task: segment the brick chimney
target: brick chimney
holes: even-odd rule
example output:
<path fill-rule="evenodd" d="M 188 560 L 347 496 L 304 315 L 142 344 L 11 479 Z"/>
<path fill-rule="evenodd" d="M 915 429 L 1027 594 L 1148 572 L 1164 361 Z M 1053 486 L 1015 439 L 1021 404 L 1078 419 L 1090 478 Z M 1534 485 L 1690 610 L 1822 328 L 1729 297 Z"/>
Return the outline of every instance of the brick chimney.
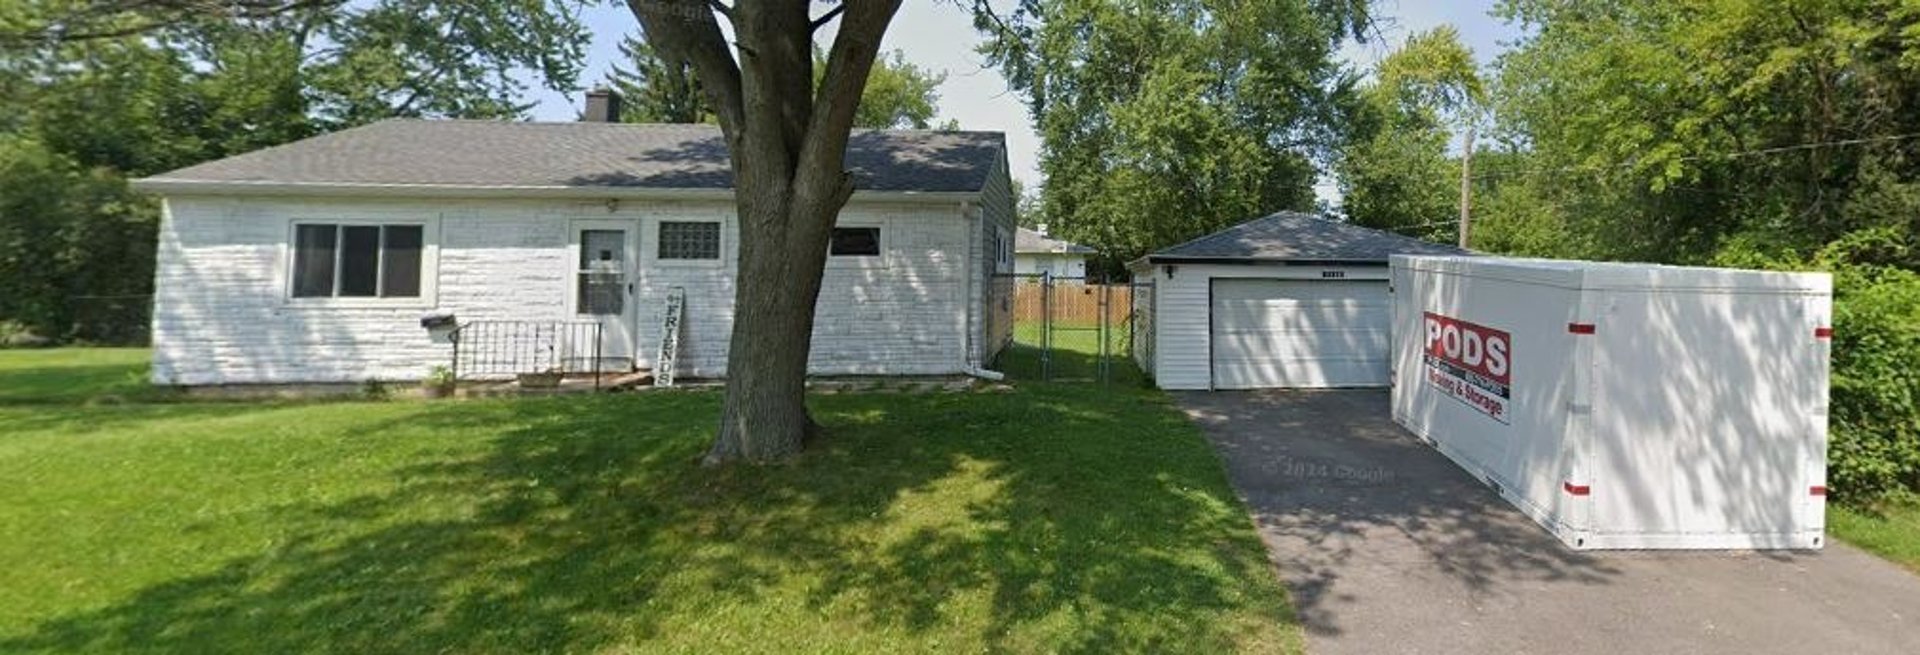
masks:
<path fill-rule="evenodd" d="M 622 98 L 618 92 L 604 86 L 597 86 L 586 94 L 585 107 L 580 120 L 584 122 L 597 122 L 616 123 L 620 121 Z"/>

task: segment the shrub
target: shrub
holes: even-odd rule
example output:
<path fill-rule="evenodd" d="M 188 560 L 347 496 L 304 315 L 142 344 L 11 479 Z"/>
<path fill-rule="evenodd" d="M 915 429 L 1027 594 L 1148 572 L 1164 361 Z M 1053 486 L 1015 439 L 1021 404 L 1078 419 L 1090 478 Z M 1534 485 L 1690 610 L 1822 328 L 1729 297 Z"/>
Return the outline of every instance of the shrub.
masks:
<path fill-rule="evenodd" d="M 32 140 L 0 134 L 0 320 L 19 324 L 39 337 L 57 342 L 138 343 L 145 339 L 158 213 L 156 204 L 129 191 L 125 181 L 109 171 L 86 168 Z"/>
<path fill-rule="evenodd" d="M 1851 264 L 1835 251 L 1859 245 L 1844 241 L 1822 253 L 1823 262 L 1834 273 L 1836 289 L 1830 403 L 1829 483 L 1837 501 L 1857 506 L 1890 500 L 1912 500 L 1920 489 L 1920 274 L 1893 266 Z"/>

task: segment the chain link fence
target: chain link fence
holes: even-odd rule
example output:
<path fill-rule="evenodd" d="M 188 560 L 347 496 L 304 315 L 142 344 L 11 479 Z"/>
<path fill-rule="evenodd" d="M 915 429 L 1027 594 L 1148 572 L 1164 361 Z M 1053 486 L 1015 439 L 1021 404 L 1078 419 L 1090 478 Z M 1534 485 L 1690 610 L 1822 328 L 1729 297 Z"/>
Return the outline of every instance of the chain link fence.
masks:
<path fill-rule="evenodd" d="M 1012 280 L 1012 300 L 1008 311 L 1012 312 L 1013 341 L 995 366 L 1016 379 L 1055 381 L 1135 381 L 1141 377 L 1132 355 L 1135 332 L 1134 285 L 1047 275 L 1014 274 L 1002 277 Z"/>

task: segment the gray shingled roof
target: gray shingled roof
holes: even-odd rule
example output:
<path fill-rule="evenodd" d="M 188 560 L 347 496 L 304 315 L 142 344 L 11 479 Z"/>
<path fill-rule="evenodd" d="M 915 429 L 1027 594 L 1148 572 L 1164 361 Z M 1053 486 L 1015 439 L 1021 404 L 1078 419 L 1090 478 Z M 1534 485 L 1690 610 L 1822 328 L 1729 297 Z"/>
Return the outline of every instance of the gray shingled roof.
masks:
<path fill-rule="evenodd" d="M 1295 212 L 1280 212 L 1152 253 L 1146 258 L 1152 262 L 1207 260 L 1294 261 L 1386 263 L 1392 254 L 1460 255 L 1472 253 L 1453 246 L 1432 243 L 1392 233 Z"/>
<path fill-rule="evenodd" d="M 159 182 L 202 182 L 352 185 L 421 185 L 467 187 L 527 187 L 731 189 L 732 181 L 727 150 L 718 127 L 699 125 L 629 124 L 584 122 L 570 123 L 398 119 L 383 121 L 169 172 L 148 179 Z M 1004 134 L 995 132 L 856 130 L 849 144 L 847 163 L 859 189 L 874 191 L 977 192 L 983 188 L 1004 149 Z"/>
<path fill-rule="evenodd" d="M 1026 228 L 1016 228 L 1015 253 L 1049 253 L 1092 254 L 1094 250 L 1088 247 L 1062 240 L 1051 238 L 1037 231 Z"/>

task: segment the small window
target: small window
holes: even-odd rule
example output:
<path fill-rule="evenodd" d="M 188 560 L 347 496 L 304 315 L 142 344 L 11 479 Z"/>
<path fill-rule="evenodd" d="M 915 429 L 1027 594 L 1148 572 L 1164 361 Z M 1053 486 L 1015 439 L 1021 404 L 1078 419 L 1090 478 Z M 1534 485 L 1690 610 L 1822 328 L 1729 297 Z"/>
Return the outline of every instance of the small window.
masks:
<path fill-rule="evenodd" d="M 658 242 L 658 260 L 716 260 L 720 258 L 720 222 L 680 222 L 668 221 L 659 223 Z"/>
<path fill-rule="evenodd" d="M 830 256 L 880 256 L 880 227 L 836 227 L 831 230 Z"/>
<path fill-rule="evenodd" d="M 297 298 L 415 298 L 420 296 L 424 228 L 419 225 L 369 225 L 301 224 L 295 227 L 292 295 Z"/>

